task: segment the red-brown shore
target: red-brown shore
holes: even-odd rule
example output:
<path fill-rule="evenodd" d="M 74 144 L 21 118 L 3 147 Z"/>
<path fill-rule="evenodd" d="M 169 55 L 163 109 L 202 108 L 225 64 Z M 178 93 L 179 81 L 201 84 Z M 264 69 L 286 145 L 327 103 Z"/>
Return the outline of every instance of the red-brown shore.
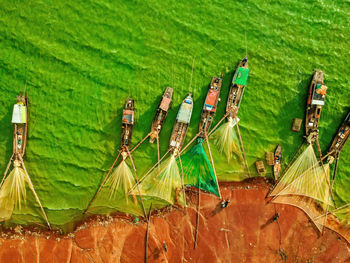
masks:
<path fill-rule="evenodd" d="M 148 246 L 148 262 L 257 262 L 262 263 L 269 262 L 350 262 L 350 251 L 347 244 L 341 237 L 331 230 L 326 229 L 323 236 L 319 235 L 312 224 L 301 210 L 291 206 L 266 203 L 265 197 L 271 186 L 262 177 L 238 183 L 221 183 L 221 190 L 223 198 L 230 198 L 231 202 L 227 208 L 221 208 L 217 197 L 206 194 L 201 194 L 201 205 L 197 248 L 194 250 L 194 237 L 196 226 L 196 213 L 197 195 L 193 194 L 189 198 L 187 210 L 172 208 L 153 215 L 151 219 Z M 90 263 L 129 262 L 145 262 L 145 236 L 147 224 L 143 222 L 133 223 L 129 220 L 121 217 L 94 217 L 81 225 L 73 233 L 62 235 L 24 231 L 13 235 L 3 235 L 0 239 L 0 263 L 41 262 L 47 263 L 56 262 Z M 273 219 L 277 212 L 280 218 L 275 222 Z"/>

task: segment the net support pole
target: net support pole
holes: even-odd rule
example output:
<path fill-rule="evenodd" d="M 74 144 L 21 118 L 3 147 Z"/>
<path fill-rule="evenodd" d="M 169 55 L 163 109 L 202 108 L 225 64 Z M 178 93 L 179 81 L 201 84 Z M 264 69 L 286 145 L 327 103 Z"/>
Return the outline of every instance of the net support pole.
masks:
<path fill-rule="evenodd" d="M 168 150 L 156 164 L 148 170 L 144 176 L 140 179 L 140 182 L 142 182 L 155 168 L 158 164 L 159 163 L 163 160 L 170 151 L 170 149 L 168 149 Z M 136 183 L 130 190 L 129 193 L 133 190 L 134 190 L 137 185 Z"/>
<path fill-rule="evenodd" d="M 326 179 L 327 184 L 329 188 L 329 192 L 332 199 L 333 203 L 335 203 L 333 193 L 329 179 L 327 176 L 326 171 L 322 160 L 321 162 L 321 166 L 322 166 L 324 173 L 324 175 Z M 316 143 L 320 159 L 321 160 L 322 158 L 322 153 L 319 142 L 318 137 L 317 135 L 316 139 Z M 328 206 L 327 204 L 327 208 L 328 210 Z"/>
<path fill-rule="evenodd" d="M 148 247 L 149 233 L 151 221 L 151 217 L 152 203 L 151 204 L 149 210 L 148 218 L 147 223 L 146 233 L 145 242 L 145 261 L 143 262 L 147 263 L 148 261 Z"/>
<path fill-rule="evenodd" d="M 9 169 L 11 165 L 14 154 L 13 153 L 9 161 L 5 171 L 4 174 L 4 175 L 0 184 L 0 190 L 3 184 Z"/>
<path fill-rule="evenodd" d="M 237 117 L 235 117 L 236 125 L 240 141 L 243 154 L 244 158 L 248 173 L 248 176 L 251 177 L 250 171 L 247 160 L 245 152 L 243 143 L 241 135 L 239 126 L 238 122 Z"/>
<path fill-rule="evenodd" d="M 156 138 L 157 142 L 157 153 L 158 167 L 158 177 L 160 174 L 160 151 L 159 138 L 158 133 Z"/>
<path fill-rule="evenodd" d="M 39 205 L 45 220 L 47 224 L 49 229 L 51 230 L 51 227 L 49 222 L 45 211 L 37 194 L 35 190 L 31 180 L 25 166 L 22 158 L 20 154 L 18 154 L 18 156 L 21 162 L 23 168 L 27 177 L 30 188 L 32 191 L 36 200 Z"/>
<path fill-rule="evenodd" d="M 97 196 L 106 182 L 112 170 L 120 156 L 121 152 L 120 150 L 114 162 L 108 172 L 104 179 L 99 188 L 89 203 L 87 207 L 84 211 L 83 214 L 87 214 L 86 213 L 92 204 L 95 200 Z"/>
<path fill-rule="evenodd" d="M 198 186 L 198 198 L 197 207 L 196 224 L 195 236 L 194 245 L 194 249 L 196 249 L 198 241 L 199 222 L 200 210 L 200 197 L 201 199 L 200 193 L 201 191 L 199 187 L 199 183 Z"/>
<path fill-rule="evenodd" d="M 182 163 L 180 155 L 178 157 L 179 159 L 181 171 L 182 188 L 184 199 L 184 205 L 186 208 L 186 196 L 184 182 L 184 176 Z"/>
<path fill-rule="evenodd" d="M 293 162 L 295 158 L 301 150 L 304 144 L 305 144 L 305 140 L 300 146 L 297 151 L 293 156 L 292 158 L 285 169 L 284 168 L 284 173 L 283 171 L 282 176 L 288 169 Z M 282 177 L 281 175 L 280 178 Z"/>
<path fill-rule="evenodd" d="M 215 167 L 213 159 L 211 150 L 208 137 L 207 134 L 205 134 L 207 146 L 208 146 L 209 155 L 210 157 L 213 169 L 215 178 L 216 179 L 217 189 L 218 187 L 219 198 L 221 198 L 221 193 L 218 180 L 216 173 Z"/>
<path fill-rule="evenodd" d="M 129 150 L 128 147 L 125 147 L 127 151 L 129 157 L 133 168 L 134 174 L 136 181 L 136 186 L 139 193 L 141 203 L 144 214 L 145 219 L 147 220 L 147 215 L 144 204 L 142 195 L 140 190 L 138 177 L 137 176 L 136 169 L 133 159 Z"/>
<path fill-rule="evenodd" d="M 222 122 L 223 122 L 225 118 L 230 114 L 228 113 L 226 113 L 219 121 L 210 131 L 208 134 L 208 137 L 212 134 L 221 123 Z"/>
<path fill-rule="evenodd" d="M 151 134 L 152 133 L 148 133 L 140 142 L 131 149 L 130 153 L 134 153 L 132 152 L 134 151 L 148 138 Z"/>
<path fill-rule="evenodd" d="M 189 146 L 192 144 L 195 139 L 199 136 L 200 132 L 198 133 L 197 133 L 185 147 L 180 151 L 179 155 L 181 155 L 188 147 Z"/>

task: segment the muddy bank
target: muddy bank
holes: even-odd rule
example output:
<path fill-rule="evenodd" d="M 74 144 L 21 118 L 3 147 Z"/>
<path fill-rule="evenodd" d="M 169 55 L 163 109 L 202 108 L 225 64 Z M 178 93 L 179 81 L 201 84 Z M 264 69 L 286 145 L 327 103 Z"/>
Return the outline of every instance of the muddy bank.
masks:
<path fill-rule="evenodd" d="M 260 178 L 239 183 L 221 183 L 221 190 L 224 198 L 230 198 L 231 202 L 227 208 L 221 209 L 218 198 L 205 194 L 201 194 L 201 211 L 200 215 L 197 248 L 194 250 L 194 240 L 196 225 L 196 215 L 197 193 L 188 191 L 188 206 L 186 210 L 176 208 L 166 209 L 160 213 L 156 213 L 152 216 L 149 234 L 148 249 L 148 262 L 281 262 L 350 262 L 350 255 L 348 247 L 344 240 L 332 231 L 326 230 L 323 236 L 319 236 L 315 229 L 303 212 L 292 206 L 267 204 L 265 198 L 270 186 L 264 179 Z M 147 224 L 141 221 L 136 224 L 126 217 L 114 216 L 116 217 L 95 217 L 79 226 L 74 232 L 63 236 L 51 233 L 39 233 L 18 228 L 13 234 L 3 234 L 0 240 L 0 262 L 10 263 L 15 262 L 75 262 L 97 263 L 118 262 L 144 262 L 145 252 L 145 235 Z M 274 221 L 274 215 L 279 212 L 279 219 Z"/>

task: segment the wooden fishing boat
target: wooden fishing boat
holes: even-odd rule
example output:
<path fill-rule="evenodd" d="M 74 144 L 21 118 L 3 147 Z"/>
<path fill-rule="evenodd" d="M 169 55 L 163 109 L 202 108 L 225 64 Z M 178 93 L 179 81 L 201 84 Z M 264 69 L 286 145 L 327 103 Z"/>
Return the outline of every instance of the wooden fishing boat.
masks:
<path fill-rule="evenodd" d="M 180 106 L 176 119 L 174 127 L 171 134 L 169 147 L 171 153 L 176 155 L 180 151 L 185 139 L 190 122 L 192 114 L 193 108 L 193 103 L 192 94 L 188 94 Z"/>
<path fill-rule="evenodd" d="M 234 74 L 230 87 L 226 108 L 226 112 L 228 115 L 228 119 L 229 117 L 233 118 L 235 117 L 238 111 L 243 95 L 245 87 L 247 83 L 248 75 L 249 75 L 248 60 L 246 56 L 243 60 L 241 60 Z"/>
<path fill-rule="evenodd" d="M 308 98 L 307 102 L 306 115 L 305 128 L 306 136 L 309 136 L 312 132 L 318 134 L 318 127 L 321 114 L 321 110 L 325 103 L 326 92 L 327 88 L 324 84 L 324 74 L 322 71 L 316 70 L 313 75 L 313 77 L 310 86 Z"/>
<path fill-rule="evenodd" d="M 222 78 L 214 77 L 213 77 L 211 81 L 210 85 L 205 101 L 202 111 L 199 127 L 199 137 L 204 139 L 209 130 L 211 125 L 217 108 L 217 104 L 219 100 L 219 97 L 222 84 Z"/>
<path fill-rule="evenodd" d="M 333 140 L 328 152 L 331 153 L 328 157 L 327 162 L 332 163 L 335 158 L 338 158 L 338 156 L 341 150 L 349 137 L 350 133 L 350 112 L 349 112 L 343 122 L 340 126 L 336 135 Z"/>
<path fill-rule="evenodd" d="M 25 152 L 27 141 L 28 119 L 28 112 L 27 108 L 28 102 L 27 98 L 23 95 L 19 95 L 18 97 L 17 95 L 17 102 L 18 103 L 14 104 L 12 119 L 12 122 L 14 125 L 13 150 L 13 152 L 14 156 L 21 155 L 22 158 L 25 153 Z"/>
<path fill-rule="evenodd" d="M 134 123 L 134 100 L 128 98 L 127 100 L 126 98 L 125 108 L 123 109 L 122 126 L 122 132 L 121 141 L 122 149 L 126 148 L 124 147 L 129 147 L 132 136 L 132 131 Z"/>
<path fill-rule="evenodd" d="M 258 161 L 254 164 L 256 164 L 256 168 L 259 175 L 264 175 L 266 172 L 265 165 L 264 167 L 264 162 L 261 160 Z"/>
<path fill-rule="evenodd" d="M 274 157 L 274 161 L 273 172 L 275 180 L 276 182 L 278 179 L 278 177 L 280 173 L 281 169 L 281 164 L 282 152 L 282 148 L 280 144 L 279 143 L 275 150 Z"/>
<path fill-rule="evenodd" d="M 152 126 L 150 136 L 150 143 L 153 143 L 154 141 L 158 136 L 160 132 L 167 115 L 169 109 L 171 105 L 173 90 L 171 87 L 167 87 L 164 93 L 161 101 L 159 105 L 152 123 Z"/>

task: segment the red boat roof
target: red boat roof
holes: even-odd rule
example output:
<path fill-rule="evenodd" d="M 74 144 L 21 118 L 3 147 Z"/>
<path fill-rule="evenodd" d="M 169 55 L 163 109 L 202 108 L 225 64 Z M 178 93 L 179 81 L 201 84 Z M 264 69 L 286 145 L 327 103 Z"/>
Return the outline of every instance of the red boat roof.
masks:
<path fill-rule="evenodd" d="M 215 112 L 216 110 L 216 106 L 219 96 L 219 90 L 210 89 L 208 92 L 205 103 L 204 108 L 204 109 L 211 110 L 207 107 L 210 106 L 212 107 L 211 111 Z"/>

